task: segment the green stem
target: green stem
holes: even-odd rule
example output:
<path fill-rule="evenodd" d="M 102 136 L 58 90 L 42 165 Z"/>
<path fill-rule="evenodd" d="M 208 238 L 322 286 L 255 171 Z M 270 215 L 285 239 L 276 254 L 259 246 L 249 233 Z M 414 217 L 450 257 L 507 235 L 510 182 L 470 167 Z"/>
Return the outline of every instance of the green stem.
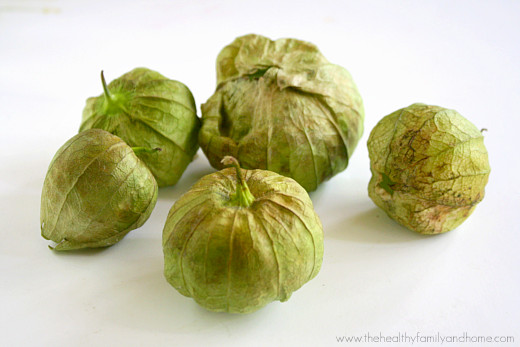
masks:
<path fill-rule="evenodd" d="M 131 147 L 135 154 L 138 155 L 142 153 L 155 153 L 153 152 L 161 151 L 162 149 L 158 147 L 157 148 L 141 147 Z"/>
<path fill-rule="evenodd" d="M 128 113 L 125 105 L 128 102 L 129 96 L 123 92 L 119 89 L 116 89 L 116 91 L 112 93 L 109 92 L 107 84 L 105 79 L 103 69 L 101 72 L 101 79 L 105 98 L 103 104 L 103 112 L 110 115 L 118 114 L 122 111 Z"/>
<path fill-rule="evenodd" d="M 104 75 L 104 73 L 102 69 L 101 72 L 101 79 L 104 92 L 105 97 L 109 103 L 111 100 L 111 96 L 108 90 L 108 89 Z"/>
<path fill-rule="evenodd" d="M 222 159 L 221 163 L 227 166 L 231 166 L 235 167 L 236 171 L 237 181 L 236 192 L 230 198 L 241 207 L 248 207 L 254 202 L 255 198 L 250 191 L 247 184 L 243 178 L 240 166 L 236 158 L 230 156 L 226 156 Z"/>

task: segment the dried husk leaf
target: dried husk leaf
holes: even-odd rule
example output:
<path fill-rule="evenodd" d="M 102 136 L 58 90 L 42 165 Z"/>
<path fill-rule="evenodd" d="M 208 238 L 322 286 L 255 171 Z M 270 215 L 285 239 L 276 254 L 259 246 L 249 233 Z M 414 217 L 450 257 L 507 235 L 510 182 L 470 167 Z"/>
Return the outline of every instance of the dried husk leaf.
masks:
<path fill-rule="evenodd" d="M 489 177 L 490 169 L 487 150 L 484 145 L 482 132 L 456 111 L 436 106 L 421 104 L 414 104 L 384 117 L 371 132 L 368 143 L 372 175 L 368 189 L 370 198 L 392 218 L 413 231 L 426 234 L 442 233 L 456 228 L 472 213 L 476 206 L 484 198 L 484 189 Z"/>
<path fill-rule="evenodd" d="M 220 162 L 225 155 L 235 156 L 244 168 L 270 170 L 295 179 L 308 191 L 315 190 L 321 182 L 344 170 L 363 132 L 364 109 L 360 95 L 348 71 L 340 66 L 329 63 L 313 44 L 293 39 L 282 39 L 274 41 L 258 35 L 246 35 L 237 39 L 221 51 L 217 59 L 217 90 L 202 107 L 202 126 L 199 136 L 200 145 L 213 167 L 219 169 L 224 168 Z"/>
<path fill-rule="evenodd" d="M 137 68 L 110 82 L 108 89 L 113 102 L 109 103 L 105 94 L 87 99 L 80 128 L 80 132 L 92 128 L 99 128 L 110 132 L 121 138 L 132 147 L 141 146 L 152 148 L 162 148 L 161 152 L 147 153 L 139 153 L 139 158 L 145 162 L 152 172 L 160 186 L 166 186 L 175 184 L 193 158 L 198 148 L 198 133 L 200 126 L 200 121 L 196 114 L 196 106 L 190 90 L 180 82 L 166 78 L 157 72 L 144 68 Z"/>
<path fill-rule="evenodd" d="M 57 243 L 54 249 L 58 251 L 75 249 L 104 247 L 112 245 L 119 241 L 130 231 L 143 225 L 150 215 L 156 203 L 158 187 L 153 175 L 143 162 L 135 155 L 132 149 L 118 137 L 99 129 L 91 129 L 78 134 L 65 143 L 58 151 L 51 162 L 44 182 L 41 199 L 41 210 L 40 219 L 42 236 Z"/>
<path fill-rule="evenodd" d="M 233 197 L 238 182 L 235 169 L 228 168 L 204 177 L 176 202 L 170 211 L 163 232 L 163 245 L 165 261 L 165 276 L 170 284 L 182 294 L 192 298 L 202 306 L 210 310 L 237 313 L 250 313 L 275 300 L 286 301 L 294 291 L 316 276 L 321 266 L 323 254 L 323 235 L 321 223 L 305 190 L 292 179 L 264 170 L 241 170 L 243 177 L 255 199 L 249 207 L 237 206 Z"/>

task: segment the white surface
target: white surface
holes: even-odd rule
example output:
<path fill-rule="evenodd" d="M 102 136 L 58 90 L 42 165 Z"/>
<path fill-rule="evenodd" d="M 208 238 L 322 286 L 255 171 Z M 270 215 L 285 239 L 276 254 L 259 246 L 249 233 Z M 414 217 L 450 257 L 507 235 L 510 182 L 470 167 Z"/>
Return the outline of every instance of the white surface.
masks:
<path fill-rule="evenodd" d="M 514 1 L 202 1 L 0 1 L 0 308 L 1 346 L 220 346 L 338 346 L 338 335 L 417 335 L 512 335 L 520 342 L 519 216 L 520 200 L 518 151 L 520 72 L 520 2 Z M 146 66 L 189 85 L 199 106 L 212 94 L 215 84 L 215 59 L 220 49 L 240 35 L 253 32 L 274 38 L 295 37 L 316 43 L 328 59 L 349 69 L 364 98 L 366 112 L 365 133 L 347 169 L 311 195 L 325 229 L 325 255 L 321 273 L 284 303 L 273 303 L 258 312 L 245 316 L 210 313 L 176 292 L 162 277 L 161 231 L 170 207 L 200 176 L 213 171 L 201 151 L 176 187 L 161 189 L 157 206 L 148 222 L 113 247 L 103 250 L 61 254 L 50 251 L 40 234 L 39 213 L 41 187 L 50 160 L 59 147 L 77 131 L 86 97 L 101 94 L 99 70 L 110 80 L 137 66 Z M 420 236 L 397 225 L 372 203 L 365 192 L 370 176 L 366 140 L 371 129 L 382 116 L 417 101 L 454 108 L 479 127 L 487 128 L 486 139 L 492 170 L 485 199 L 466 222 L 453 232 L 433 237 Z M 354 343 L 350 345 L 386 345 L 382 343 Z"/>

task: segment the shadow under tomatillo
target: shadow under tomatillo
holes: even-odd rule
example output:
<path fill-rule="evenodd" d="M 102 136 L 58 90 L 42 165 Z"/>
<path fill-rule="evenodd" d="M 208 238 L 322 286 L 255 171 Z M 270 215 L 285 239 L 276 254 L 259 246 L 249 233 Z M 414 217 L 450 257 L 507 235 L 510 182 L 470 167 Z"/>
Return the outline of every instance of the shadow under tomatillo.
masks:
<path fill-rule="evenodd" d="M 325 230 L 325 237 L 345 240 L 362 243 L 396 243 L 425 240 L 434 237 L 440 237 L 437 235 L 425 235 L 417 233 L 402 226 L 387 216 L 384 211 L 376 207 L 373 207 L 369 209 L 343 219 L 342 221 L 331 226 L 327 226 L 327 230 Z"/>

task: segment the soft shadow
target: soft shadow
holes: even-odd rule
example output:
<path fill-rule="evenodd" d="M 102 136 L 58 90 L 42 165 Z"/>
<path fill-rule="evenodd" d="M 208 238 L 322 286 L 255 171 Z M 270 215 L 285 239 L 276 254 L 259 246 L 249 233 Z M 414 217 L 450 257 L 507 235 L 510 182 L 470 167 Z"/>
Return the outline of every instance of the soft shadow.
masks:
<path fill-rule="evenodd" d="M 242 326 L 247 329 L 248 327 L 252 328 L 268 315 L 272 315 L 277 309 L 276 305 L 272 304 L 254 313 L 245 315 L 211 312 L 198 305 L 193 299 L 182 295 L 168 283 L 163 274 L 163 256 L 154 256 L 141 259 L 140 266 L 146 266 L 149 270 L 141 273 L 134 277 L 128 278 L 119 286 L 125 290 L 112 289 L 120 293 L 117 297 L 105 302 L 99 314 L 109 321 L 117 323 L 133 330 L 137 329 L 143 331 L 167 333 L 198 333 L 218 329 L 229 329 L 229 324 L 233 322 L 233 327 Z"/>
<path fill-rule="evenodd" d="M 176 185 L 167 187 L 163 187 L 159 189 L 158 197 L 158 201 L 174 201 L 176 200 L 185 193 L 199 180 L 203 177 L 207 175 L 216 171 L 215 169 L 208 165 L 199 165 L 195 167 L 188 168 Z"/>
<path fill-rule="evenodd" d="M 326 192 L 328 184 L 328 180 L 320 184 L 317 189 L 311 192 L 308 192 L 310 198 L 314 205 L 317 205 L 325 196 L 326 198 Z"/>
<path fill-rule="evenodd" d="M 70 256 L 85 257 L 96 256 L 97 254 L 106 252 L 110 247 L 114 247 L 118 244 L 110 246 L 99 248 L 87 248 L 71 250 L 62 251 L 58 251 L 51 249 L 49 250 L 56 256 Z M 49 248 L 54 246 L 54 244 L 49 244 Z M 50 242 L 52 243 L 52 241 L 48 241 Z"/>
<path fill-rule="evenodd" d="M 434 237 L 438 237 L 438 235 L 423 235 L 410 230 L 402 226 L 390 218 L 380 208 L 375 207 L 357 214 L 331 226 L 329 226 L 325 232 L 325 237 L 345 240 L 362 243 L 397 243 L 422 240 Z"/>

